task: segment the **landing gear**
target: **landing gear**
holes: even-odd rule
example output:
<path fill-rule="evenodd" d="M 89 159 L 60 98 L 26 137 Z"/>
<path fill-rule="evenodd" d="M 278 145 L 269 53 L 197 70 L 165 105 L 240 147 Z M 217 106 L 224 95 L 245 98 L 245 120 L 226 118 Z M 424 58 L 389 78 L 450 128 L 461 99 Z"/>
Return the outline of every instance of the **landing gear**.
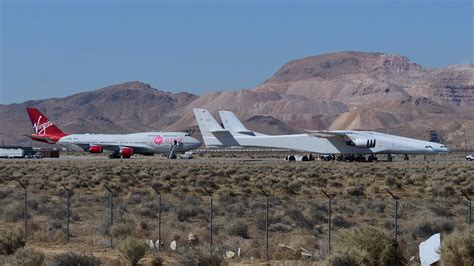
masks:
<path fill-rule="evenodd" d="M 365 162 L 366 160 L 365 156 L 361 155 L 358 155 L 355 159 L 355 161 L 360 162 Z"/>
<path fill-rule="evenodd" d="M 374 155 L 376 154 L 372 154 L 368 157 L 367 161 L 370 162 L 376 161 L 379 159 Z"/>
<path fill-rule="evenodd" d="M 129 159 L 132 157 L 130 156 L 125 156 L 118 152 L 112 152 L 114 153 L 110 153 L 108 156 L 109 159 Z"/>
<path fill-rule="evenodd" d="M 407 161 L 409 160 L 409 157 L 406 153 L 404 156 L 404 160 Z"/>
<path fill-rule="evenodd" d="M 391 154 L 388 154 L 387 156 L 387 160 L 390 162 L 394 161 L 393 160 L 393 156 L 392 158 Z"/>
<path fill-rule="evenodd" d="M 121 154 L 117 152 L 113 152 L 115 153 L 110 153 L 108 156 L 109 159 L 119 159 L 121 158 Z"/>

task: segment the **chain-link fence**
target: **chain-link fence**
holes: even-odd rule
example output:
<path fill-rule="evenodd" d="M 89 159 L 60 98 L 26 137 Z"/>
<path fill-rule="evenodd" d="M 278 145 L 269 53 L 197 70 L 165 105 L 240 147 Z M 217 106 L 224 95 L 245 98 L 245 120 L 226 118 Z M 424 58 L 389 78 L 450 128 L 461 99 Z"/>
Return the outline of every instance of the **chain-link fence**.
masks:
<path fill-rule="evenodd" d="M 322 260 L 342 242 L 347 229 L 371 226 L 382 228 L 393 235 L 394 249 L 403 244 L 409 256 L 417 256 L 418 243 L 436 232 L 450 232 L 457 228 L 462 229 L 468 227 L 471 220 L 470 201 L 467 197 L 456 197 L 437 199 L 404 198 L 389 194 L 384 198 L 368 198 L 363 196 L 329 195 L 323 192 L 313 197 L 297 195 L 273 196 L 269 190 L 257 195 L 247 195 L 227 193 L 200 195 L 189 193 L 175 194 L 171 191 L 161 191 L 138 189 L 130 191 L 117 187 L 91 191 L 85 189 L 73 190 L 59 185 L 57 189 L 47 193 L 43 189 L 31 190 L 26 186 L 0 187 L 0 230 L 10 230 L 18 226 L 29 242 L 41 245 L 64 245 L 103 248 L 113 247 L 117 240 L 130 236 L 142 239 L 153 249 L 178 256 L 186 256 L 193 249 L 229 257 L 249 259 L 291 260 L 295 259 Z"/>

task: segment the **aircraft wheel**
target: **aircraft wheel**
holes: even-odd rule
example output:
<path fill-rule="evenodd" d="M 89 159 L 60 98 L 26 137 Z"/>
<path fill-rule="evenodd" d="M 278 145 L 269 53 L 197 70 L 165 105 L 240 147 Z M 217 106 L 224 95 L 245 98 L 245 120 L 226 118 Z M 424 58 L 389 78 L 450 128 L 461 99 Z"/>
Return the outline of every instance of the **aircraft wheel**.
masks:
<path fill-rule="evenodd" d="M 293 156 L 289 156 L 289 161 L 296 161 L 296 158 Z"/>
<path fill-rule="evenodd" d="M 116 159 L 121 158 L 120 154 L 112 153 L 111 152 L 108 156 L 109 159 Z"/>

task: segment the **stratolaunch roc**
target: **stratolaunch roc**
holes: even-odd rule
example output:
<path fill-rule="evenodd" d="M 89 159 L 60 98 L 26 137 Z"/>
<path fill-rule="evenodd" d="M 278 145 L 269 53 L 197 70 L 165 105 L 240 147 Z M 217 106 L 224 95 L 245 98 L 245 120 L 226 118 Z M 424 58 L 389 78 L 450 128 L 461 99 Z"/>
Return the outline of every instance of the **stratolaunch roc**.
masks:
<path fill-rule="evenodd" d="M 51 144 L 58 144 L 67 148 L 80 149 L 94 153 L 101 153 L 104 151 L 110 151 L 109 158 L 130 158 L 133 154 L 152 155 L 156 153 L 167 153 L 169 158 L 176 158 L 175 152 L 185 152 L 200 147 L 202 143 L 185 132 L 145 132 L 126 134 L 71 134 L 65 133 L 60 129 L 36 108 L 26 108 L 35 132 L 29 137 L 33 140 Z"/>
<path fill-rule="evenodd" d="M 328 155 L 341 155 L 340 160 L 357 160 L 361 158 L 365 159 L 364 155 L 370 155 L 366 160 L 373 161 L 377 160 L 376 154 L 384 154 L 388 155 L 388 161 L 392 160 L 391 154 L 405 154 L 405 160 L 408 160 L 408 154 L 422 154 L 445 153 L 450 150 L 443 144 L 376 132 L 370 131 L 341 130 L 329 131 L 310 131 L 306 134 L 278 135 L 268 135 L 252 131 L 246 128 L 238 118 L 231 111 L 219 111 L 223 128 L 206 109 L 196 108 L 194 112 L 197 122 L 203 137 L 204 142 L 207 147 L 219 147 L 232 146 L 276 148 L 310 152 Z"/>

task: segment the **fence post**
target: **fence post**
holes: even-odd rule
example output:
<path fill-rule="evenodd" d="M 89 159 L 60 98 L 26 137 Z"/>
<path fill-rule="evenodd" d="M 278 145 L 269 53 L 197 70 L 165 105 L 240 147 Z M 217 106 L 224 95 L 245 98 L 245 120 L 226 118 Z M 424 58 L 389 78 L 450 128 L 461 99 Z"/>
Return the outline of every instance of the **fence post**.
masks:
<path fill-rule="evenodd" d="M 470 198 L 463 192 L 464 193 L 462 193 L 464 197 L 468 200 L 468 205 L 467 218 L 467 222 L 469 226 L 469 230 L 471 228 L 472 218 L 472 202 Z"/>
<path fill-rule="evenodd" d="M 210 226 L 210 250 L 211 256 L 212 258 L 213 252 L 213 200 L 212 193 L 204 187 L 204 189 L 209 196 L 210 198 Z"/>
<path fill-rule="evenodd" d="M 161 228 L 162 210 L 162 198 L 161 194 L 157 188 L 153 187 L 153 188 L 155 191 L 159 196 L 159 202 L 158 220 L 158 248 L 157 246 L 158 251 L 161 251 Z"/>
<path fill-rule="evenodd" d="M 27 191 L 27 186 L 20 181 L 18 181 L 20 185 L 21 185 L 24 190 L 24 202 L 23 211 L 24 229 L 24 239 L 26 243 L 27 241 L 27 226 L 28 222 L 27 203 L 28 196 Z"/>
<path fill-rule="evenodd" d="M 398 232 L 398 213 L 399 201 L 399 197 L 396 196 L 391 192 L 387 189 L 388 194 L 389 193 L 392 198 L 394 202 L 394 218 L 393 237 L 393 251 L 395 259 L 395 265 L 398 265 L 398 256 L 397 252 L 398 246 L 398 242 L 397 238 Z"/>
<path fill-rule="evenodd" d="M 110 216 L 109 217 L 109 227 L 110 243 L 110 247 L 113 248 L 113 240 L 112 233 L 113 217 L 113 195 L 112 191 L 108 186 L 104 184 L 105 188 L 108 190 L 109 194 L 109 206 L 110 210 L 109 211 Z"/>
<path fill-rule="evenodd" d="M 260 188 L 262 192 L 266 198 L 266 202 L 265 217 L 265 252 L 266 260 L 269 261 L 269 243 L 268 238 L 269 240 L 268 222 L 269 201 L 269 197 L 267 193 L 262 189 L 264 188 Z"/>
<path fill-rule="evenodd" d="M 69 243 L 70 233 L 69 229 L 70 219 L 70 191 L 64 184 L 60 183 L 63 188 L 65 189 L 67 197 L 67 204 L 66 221 L 67 224 L 66 229 L 66 242 Z"/>
<path fill-rule="evenodd" d="M 322 193 L 328 198 L 328 254 L 332 253 L 331 252 L 331 248 L 332 230 L 331 214 L 332 210 L 332 197 L 326 193 L 323 189 L 321 189 Z"/>

